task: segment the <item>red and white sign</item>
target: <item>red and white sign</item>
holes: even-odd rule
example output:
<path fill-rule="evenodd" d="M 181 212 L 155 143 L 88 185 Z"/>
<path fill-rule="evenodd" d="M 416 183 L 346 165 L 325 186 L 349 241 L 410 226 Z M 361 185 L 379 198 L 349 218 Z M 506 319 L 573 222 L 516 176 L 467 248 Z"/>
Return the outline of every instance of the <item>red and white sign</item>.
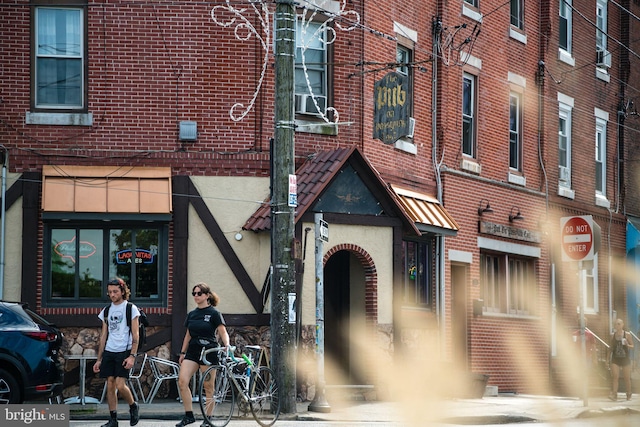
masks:
<path fill-rule="evenodd" d="M 593 220 L 591 215 L 584 216 L 562 217 L 560 221 L 561 231 L 561 241 L 563 261 L 586 261 L 593 260 L 594 255 Z"/>

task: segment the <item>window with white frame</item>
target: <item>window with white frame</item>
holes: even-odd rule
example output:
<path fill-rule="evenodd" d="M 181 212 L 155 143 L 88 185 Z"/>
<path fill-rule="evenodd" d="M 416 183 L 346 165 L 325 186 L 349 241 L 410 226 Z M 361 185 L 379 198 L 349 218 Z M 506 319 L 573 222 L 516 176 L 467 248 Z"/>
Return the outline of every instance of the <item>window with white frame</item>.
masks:
<path fill-rule="evenodd" d="M 583 301 L 585 312 L 596 313 L 599 311 L 598 291 L 598 254 L 596 253 L 593 260 L 593 268 L 585 270 L 586 274 L 586 279 L 584 283 L 583 296 Z"/>
<path fill-rule="evenodd" d="M 558 143 L 558 153 L 559 181 L 560 185 L 569 188 L 571 187 L 571 142 L 572 144 L 571 129 L 572 107 L 566 104 L 560 103 L 559 106 Z"/>
<path fill-rule="evenodd" d="M 476 8 L 480 7 L 479 6 L 479 0 L 464 0 L 464 2 Z"/>
<path fill-rule="evenodd" d="M 559 48 L 569 53 L 573 52 L 572 51 L 572 0 L 559 0 Z"/>
<path fill-rule="evenodd" d="M 607 33 L 608 29 L 607 6 L 607 0 L 597 0 L 596 5 L 596 49 L 602 51 L 606 50 L 607 46 Z"/>
<path fill-rule="evenodd" d="M 523 30 L 524 28 L 524 10 L 523 12 L 524 4 L 524 0 L 510 0 L 510 22 L 513 27 Z"/>
<path fill-rule="evenodd" d="M 463 154 L 475 158 L 476 152 L 475 108 L 476 104 L 476 77 L 468 73 L 463 73 L 462 98 L 462 150 Z"/>
<path fill-rule="evenodd" d="M 489 313 L 499 313 L 517 315 L 534 315 L 536 311 L 536 303 L 537 297 L 534 262 L 531 258 L 513 256 L 509 254 L 499 254 L 483 252 L 481 256 L 480 272 L 481 276 L 481 297 L 483 301 L 485 311 Z"/>
<path fill-rule="evenodd" d="M 398 65 L 396 69 L 396 72 L 408 78 L 408 85 L 409 91 L 407 95 L 410 102 L 413 98 L 413 69 L 412 65 L 413 59 L 413 50 L 399 43 L 396 48 L 396 61 Z M 408 107 L 408 112 L 411 117 L 413 112 L 411 103 Z"/>
<path fill-rule="evenodd" d="M 325 114 L 327 103 L 327 94 L 328 90 L 327 83 L 328 78 L 327 59 L 326 29 L 322 22 L 309 21 L 299 18 L 296 22 L 295 86 L 295 111 L 299 114 L 318 115 Z"/>
<path fill-rule="evenodd" d="M 509 122 L 509 168 L 519 171 L 522 171 L 522 121 L 521 94 L 513 92 L 510 93 Z"/>
<path fill-rule="evenodd" d="M 34 11 L 34 58 L 32 108 L 39 110 L 70 111 L 80 111 L 86 109 L 86 80 L 85 29 L 86 25 L 85 18 L 86 11 L 84 7 L 53 7 L 35 6 Z"/>
<path fill-rule="evenodd" d="M 606 197 L 606 139 L 607 121 L 601 118 L 596 118 L 595 149 L 595 190 L 597 195 L 604 196 Z"/>

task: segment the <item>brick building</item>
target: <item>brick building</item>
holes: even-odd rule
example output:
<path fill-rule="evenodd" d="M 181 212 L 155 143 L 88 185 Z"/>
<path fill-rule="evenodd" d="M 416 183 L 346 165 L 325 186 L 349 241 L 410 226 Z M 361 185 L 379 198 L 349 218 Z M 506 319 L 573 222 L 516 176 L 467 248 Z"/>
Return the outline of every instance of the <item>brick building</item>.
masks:
<path fill-rule="evenodd" d="M 591 215 L 603 232 L 596 266 L 584 274 L 585 306 L 591 330 L 607 338 L 613 311 L 626 318 L 625 277 L 613 274 L 625 257 L 624 189 L 629 187 L 615 161 L 625 127 L 617 127 L 619 106 L 625 100 L 633 56 L 615 44 L 632 24 L 619 6 L 600 0 L 578 5 L 547 0 L 537 4 L 476 0 L 454 2 L 321 0 L 298 5 L 295 81 L 295 158 L 299 190 L 295 237 L 304 252 L 313 253 L 313 212 L 322 212 L 331 229 L 324 256 L 327 361 L 329 383 L 373 384 L 390 379 L 383 373 L 360 369 L 361 355 L 375 345 L 376 362 L 428 354 L 435 360 L 456 363 L 455 370 L 485 374 L 501 391 L 540 392 L 564 378 L 562 346 L 575 326 L 578 289 L 576 272 L 561 257 L 558 237 L 561 217 Z M 132 284 L 133 300 L 147 311 L 154 329 L 147 350 L 172 359 L 179 349 L 192 286 L 203 279 L 222 297 L 221 307 L 235 341 L 269 344 L 268 286 L 270 259 L 269 180 L 274 108 L 273 3 L 106 2 L 20 0 L 1 7 L 2 119 L 0 137 L 7 154 L 5 264 L 3 299 L 23 299 L 67 331 L 69 351 L 93 351 L 108 278 L 117 274 Z M 313 264 L 300 258 L 297 273 L 301 393 L 313 382 L 315 302 Z M 609 37 L 601 37 L 591 23 L 596 23 Z"/>

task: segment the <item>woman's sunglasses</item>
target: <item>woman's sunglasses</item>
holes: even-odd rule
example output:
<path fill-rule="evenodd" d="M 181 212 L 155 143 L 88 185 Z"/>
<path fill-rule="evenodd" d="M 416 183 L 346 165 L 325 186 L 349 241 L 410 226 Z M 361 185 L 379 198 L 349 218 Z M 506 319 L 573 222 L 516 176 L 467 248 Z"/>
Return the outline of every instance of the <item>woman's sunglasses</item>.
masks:
<path fill-rule="evenodd" d="M 200 291 L 194 291 L 193 293 L 192 291 L 192 296 L 200 296 L 204 294 L 204 292 Z"/>

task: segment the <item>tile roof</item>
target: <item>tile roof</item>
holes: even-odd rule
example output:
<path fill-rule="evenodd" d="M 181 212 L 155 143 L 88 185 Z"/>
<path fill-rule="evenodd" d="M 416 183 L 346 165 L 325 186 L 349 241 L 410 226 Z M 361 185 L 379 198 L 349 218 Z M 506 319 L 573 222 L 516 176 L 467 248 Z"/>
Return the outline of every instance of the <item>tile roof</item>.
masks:
<path fill-rule="evenodd" d="M 355 146 L 321 152 L 306 161 L 296 172 L 297 178 L 298 204 L 295 214 L 295 223 L 307 212 L 331 182 L 334 177 L 345 165 L 351 159 L 364 163 L 371 172 L 371 176 L 380 184 L 380 189 L 386 193 L 393 206 L 397 208 L 396 213 L 404 222 L 406 227 L 418 235 L 427 232 L 442 234 L 455 235 L 459 228 L 456 222 L 436 199 L 430 196 L 391 186 L 384 182 L 375 169 Z M 269 230 L 271 226 L 270 215 L 270 202 L 268 198 L 245 223 L 242 229 L 259 232 Z"/>

